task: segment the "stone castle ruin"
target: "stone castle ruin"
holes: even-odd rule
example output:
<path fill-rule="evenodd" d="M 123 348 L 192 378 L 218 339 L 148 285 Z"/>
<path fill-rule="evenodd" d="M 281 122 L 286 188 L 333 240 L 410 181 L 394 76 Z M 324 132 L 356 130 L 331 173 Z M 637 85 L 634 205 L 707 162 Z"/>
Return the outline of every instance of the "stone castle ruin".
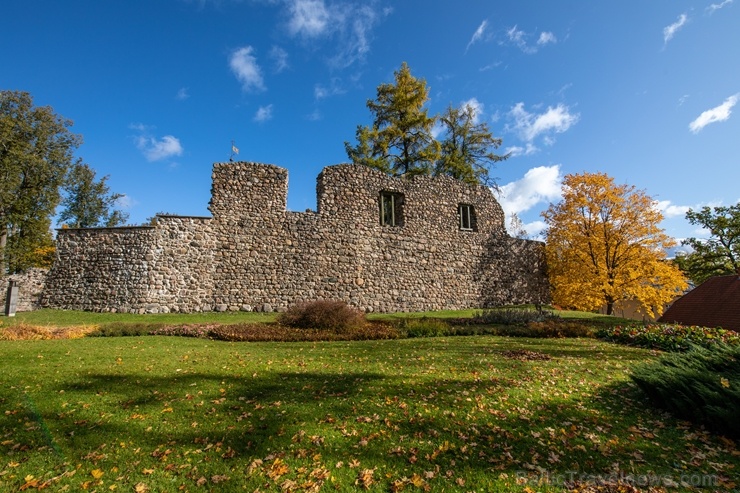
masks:
<path fill-rule="evenodd" d="M 536 303 L 548 301 L 543 245 L 539 242 L 511 238 L 505 231 L 503 211 L 488 187 L 468 185 L 448 177 L 395 178 L 365 166 L 346 164 L 326 167 L 317 178 L 317 211 L 296 212 L 286 211 L 288 173 L 277 166 L 245 162 L 215 163 L 212 176 L 211 217 L 159 215 L 154 226 L 58 230 L 56 257 L 39 300 L 40 306 L 63 309 L 148 313 L 251 310 L 264 311 L 283 310 L 299 302 L 336 298 L 368 312 L 411 311 L 492 307 L 512 303 Z"/>

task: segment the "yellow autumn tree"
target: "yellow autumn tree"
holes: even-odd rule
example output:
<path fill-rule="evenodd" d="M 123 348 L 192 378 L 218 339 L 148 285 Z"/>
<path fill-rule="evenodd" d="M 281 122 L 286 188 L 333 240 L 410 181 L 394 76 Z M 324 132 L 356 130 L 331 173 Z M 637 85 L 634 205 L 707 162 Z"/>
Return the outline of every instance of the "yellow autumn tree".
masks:
<path fill-rule="evenodd" d="M 640 303 L 645 314 L 652 315 L 655 307 L 661 309 L 687 286 L 682 272 L 666 259 L 666 249 L 675 245 L 675 241 L 666 235 L 659 225 L 663 218 L 653 199 L 633 186 L 615 184 L 613 178 L 603 173 L 565 175 L 562 188 L 563 198 L 561 202 L 552 205 L 542 214 L 548 227 L 546 234 L 546 253 L 553 300 L 556 304 L 580 310 L 593 311 L 605 305 L 607 314 L 612 314 L 615 302 L 622 300 L 634 300 Z"/>

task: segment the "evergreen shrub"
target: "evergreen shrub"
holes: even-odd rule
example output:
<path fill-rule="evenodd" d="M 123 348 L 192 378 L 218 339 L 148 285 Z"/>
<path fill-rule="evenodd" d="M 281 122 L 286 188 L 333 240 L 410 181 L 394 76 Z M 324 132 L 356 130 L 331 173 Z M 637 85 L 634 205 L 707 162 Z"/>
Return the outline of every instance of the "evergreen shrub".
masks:
<path fill-rule="evenodd" d="M 633 370 L 631 378 L 647 395 L 656 406 L 670 412 L 679 418 L 701 424 L 718 433 L 740 439 L 740 346 L 719 343 L 710 348 L 694 346 L 688 352 L 667 354 L 655 361 L 638 366 Z"/>

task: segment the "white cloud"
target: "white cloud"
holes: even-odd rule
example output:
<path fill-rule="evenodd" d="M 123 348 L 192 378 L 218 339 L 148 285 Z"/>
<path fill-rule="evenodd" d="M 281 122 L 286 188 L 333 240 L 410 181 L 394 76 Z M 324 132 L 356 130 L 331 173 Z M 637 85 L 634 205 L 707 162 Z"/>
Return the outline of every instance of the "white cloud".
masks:
<path fill-rule="evenodd" d="M 680 97 L 678 102 L 679 104 L 679 106 L 681 106 L 689 99 L 690 95 L 686 94 Z"/>
<path fill-rule="evenodd" d="M 528 238 L 537 239 L 542 239 L 542 233 L 547 229 L 547 225 L 544 221 L 538 220 L 531 222 L 523 224 L 523 228 L 526 232 Z"/>
<path fill-rule="evenodd" d="M 313 38 L 325 35 L 330 26 L 330 14 L 323 0 L 293 0 L 289 2 L 290 18 L 288 24 L 288 29 L 291 34 L 301 36 L 308 38 Z"/>
<path fill-rule="evenodd" d="M 724 7 L 733 3 L 733 0 L 725 0 L 720 3 L 716 4 L 712 4 L 705 10 L 707 10 L 709 14 L 711 14 L 718 10 L 723 8 Z"/>
<path fill-rule="evenodd" d="M 689 125 L 690 132 L 697 133 L 709 124 L 728 120 L 731 114 L 733 107 L 737 104 L 740 93 L 737 93 L 727 98 L 722 104 L 718 106 L 703 112 L 693 121 Z"/>
<path fill-rule="evenodd" d="M 559 164 L 551 166 L 543 166 L 530 169 L 522 179 L 499 186 L 499 201 L 508 219 L 513 214 L 519 214 L 530 210 L 539 204 L 553 202 L 561 197 L 561 189 L 562 177 Z"/>
<path fill-rule="evenodd" d="M 688 206 L 684 206 L 674 205 L 668 200 L 663 201 L 656 201 L 654 205 L 661 212 L 662 212 L 665 218 L 680 217 L 684 217 L 687 211 L 692 207 Z"/>
<path fill-rule="evenodd" d="M 437 139 L 446 132 L 446 128 L 444 124 L 442 124 L 438 119 L 434 124 L 431 130 L 431 134 L 434 139 Z"/>
<path fill-rule="evenodd" d="M 136 147 L 143 153 L 147 160 L 151 162 L 163 160 L 175 156 L 180 156 L 183 152 L 183 148 L 179 140 L 175 137 L 171 135 L 167 135 L 159 139 L 145 135 L 135 137 Z"/>
<path fill-rule="evenodd" d="M 272 46 L 269 53 L 269 56 L 272 60 L 274 64 L 274 69 L 277 74 L 285 70 L 289 67 L 288 60 L 288 53 L 283 49 L 277 46 Z"/>
<path fill-rule="evenodd" d="M 188 92 L 188 88 L 184 87 L 179 89 L 176 95 L 176 99 L 179 100 L 185 100 L 187 99 L 191 96 Z"/>
<path fill-rule="evenodd" d="M 115 200 L 115 206 L 121 209 L 128 210 L 132 209 L 134 205 L 138 204 L 138 202 L 130 196 L 126 194 L 123 194 Z"/>
<path fill-rule="evenodd" d="M 232 71 L 241 83 L 244 91 L 250 91 L 254 90 L 259 91 L 265 89 L 264 83 L 261 70 L 253 54 L 254 50 L 250 45 L 236 49 L 232 53 L 229 60 L 229 65 Z"/>
<path fill-rule="evenodd" d="M 551 32 L 541 32 L 541 33 L 537 42 L 538 45 L 543 46 L 548 44 L 553 43 L 553 44 L 557 42 L 557 39 L 555 35 Z"/>
<path fill-rule="evenodd" d="M 476 98 L 472 98 L 466 101 L 461 104 L 461 108 L 468 108 L 472 109 L 473 115 L 473 123 L 476 124 L 480 122 L 480 119 L 483 114 L 484 108 L 484 104 L 479 102 Z"/>
<path fill-rule="evenodd" d="M 264 122 L 272 119 L 273 115 L 273 104 L 268 105 L 259 107 L 252 121 L 260 122 Z"/>
<path fill-rule="evenodd" d="M 465 51 L 467 52 L 470 47 L 474 44 L 482 39 L 486 31 L 488 24 L 488 20 L 483 20 L 482 22 L 476 30 L 470 40 L 467 46 Z"/>
<path fill-rule="evenodd" d="M 672 39 L 678 30 L 682 28 L 686 24 L 688 20 L 688 16 L 684 13 L 679 16 L 677 21 L 671 25 L 667 26 L 663 29 L 664 39 L 664 43 L 666 43 Z"/>
<path fill-rule="evenodd" d="M 566 131 L 573 125 L 578 122 L 580 115 L 576 113 L 571 113 L 570 108 L 560 103 L 555 107 L 548 107 L 546 111 L 540 114 L 530 113 L 524 109 L 524 103 L 520 102 L 515 105 L 509 112 L 509 116 L 513 121 L 513 125 L 507 125 L 507 130 L 512 130 L 518 133 L 521 139 L 527 142 L 531 143 L 540 135 L 554 133 L 562 133 Z M 548 137 L 547 144 L 551 145 L 554 141 L 551 136 L 545 135 Z"/>

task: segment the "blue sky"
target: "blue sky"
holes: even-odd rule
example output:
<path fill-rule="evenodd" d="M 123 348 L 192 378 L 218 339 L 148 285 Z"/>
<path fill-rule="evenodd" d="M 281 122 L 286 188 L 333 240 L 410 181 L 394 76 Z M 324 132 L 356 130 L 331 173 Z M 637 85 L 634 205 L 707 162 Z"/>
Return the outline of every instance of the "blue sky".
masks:
<path fill-rule="evenodd" d="M 404 61 L 430 87 L 430 113 L 440 113 L 449 105 L 472 104 L 512 157 L 492 171 L 503 191 L 500 200 L 507 212 L 517 213 L 533 236 L 542 228 L 539 213 L 559 197 L 559 182 L 564 174 L 600 171 L 648 192 L 665 212 L 665 231 L 678 238 L 701 235 L 683 219 L 686 208 L 737 203 L 740 191 L 740 0 L 568 1 L 551 2 L 470 0 L 463 2 L 432 0 L 375 1 L 317 0 L 67 0 L 7 0 L 0 18 L 0 88 L 31 92 L 37 105 L 49 105 L 71 121 L 85 140 L 77 154 L 108 179 L 112 190 L 125 194 L 124 206 L 135 224 L 159 212 L 207 216 L 212 163 L 229 160 L 232 139 L 240 150 L 238 159 L 276 164 L 290 170 L 289 209 L 316 208 L 315 180 L 322 167 L 347 161 L 343 142 L 354 142 L 356 125 L 369 125 L 372 117 L 364 104 Z"/>

